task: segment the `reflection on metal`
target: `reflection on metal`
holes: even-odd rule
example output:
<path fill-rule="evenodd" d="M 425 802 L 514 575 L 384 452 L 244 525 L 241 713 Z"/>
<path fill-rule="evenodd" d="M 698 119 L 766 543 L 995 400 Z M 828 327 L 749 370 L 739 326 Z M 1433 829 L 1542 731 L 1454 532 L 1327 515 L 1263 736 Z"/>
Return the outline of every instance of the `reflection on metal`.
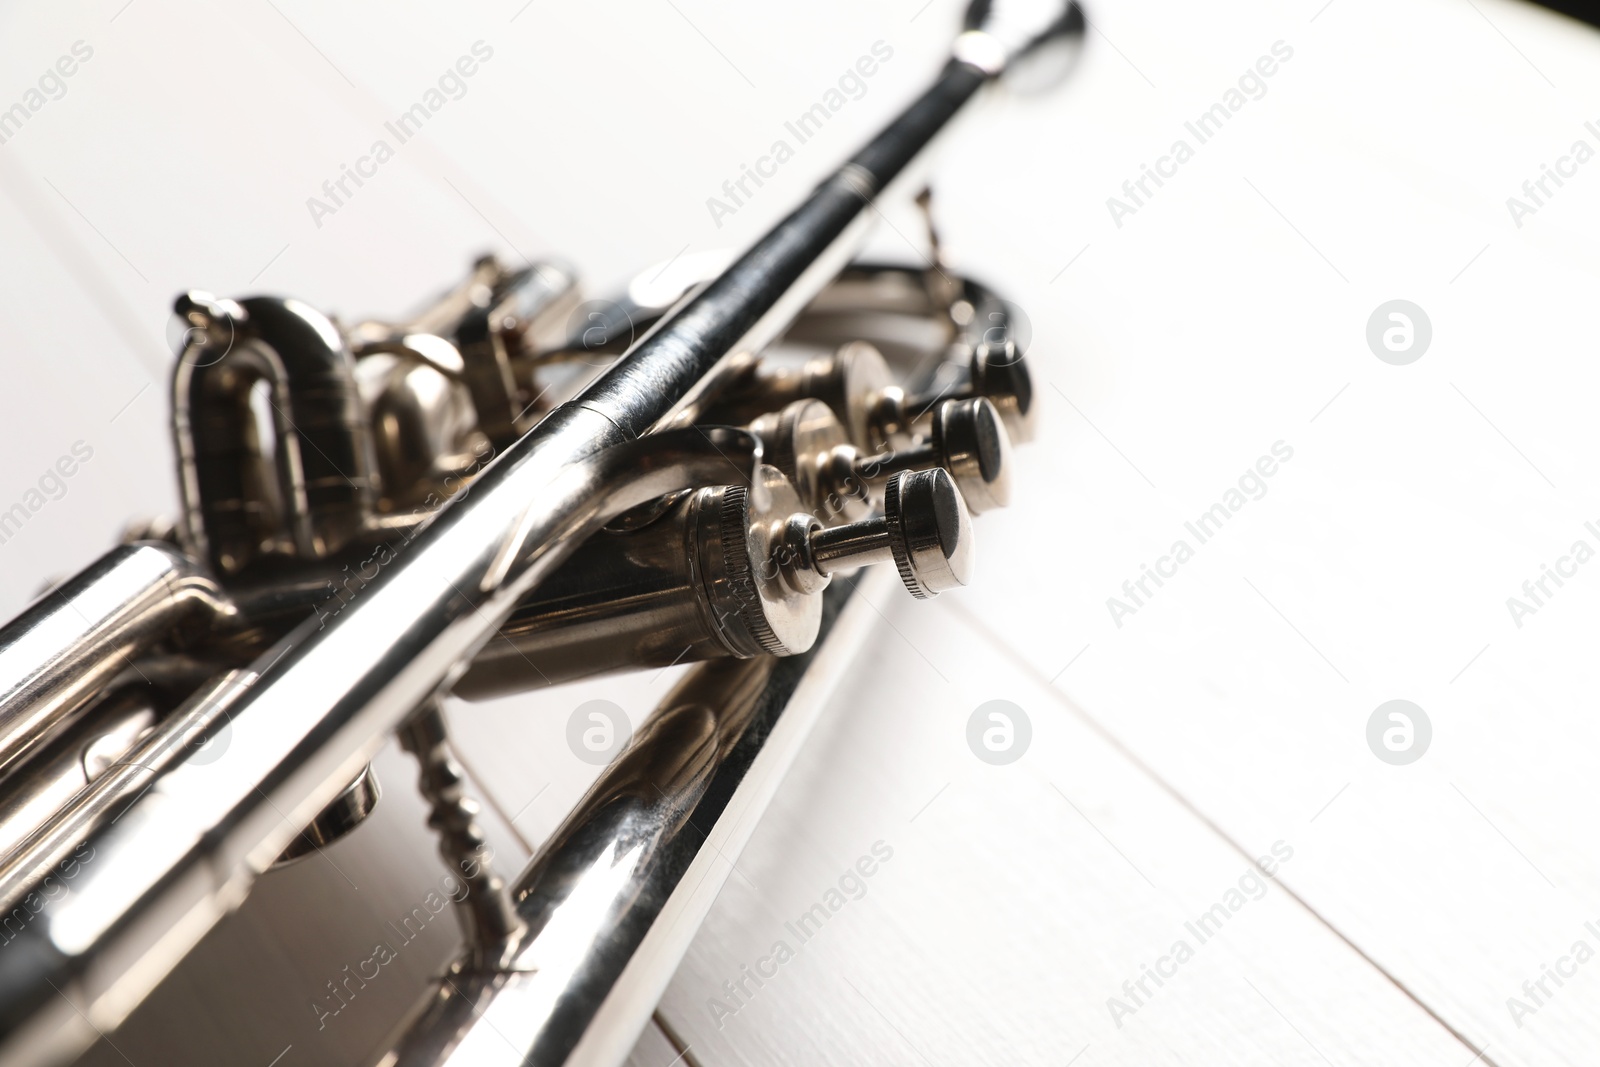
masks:
<path fill-rule="evenodd" d="M 581 1044 L 594 1047 L 592 1063 L 620 1062 L 647 1019 L 689 940 L 662 927 L 668 910 L 681 916 L 678 925 L 692 932 L 728 870 L 722 856 L 742 846 L 719 821 L 734 810 L 748 827 L 766 801 L 758 790 L 736 798 L 758 759 L 781 770 L 793 756 L 873 616 L 867 604 L 839 617 L 854 592 L 845 586 L 827 593 L 822 638 L 808 653 L 785 658 L 763 657 L 703 664 L 685 677 L 606 770 L 517 880 L 512 895 L 528 931 L 510 967 L 487 971 L 460 960 L 377 1062 L 384 1067 L 565 1064 Z M 687 877 L 697 863 L 706 871 L 706 881 Z"/>
<path fill-rule="evenodd" d="M 930 87 L 781 222 L 712 279 L 698 262 L 660 292 L 632 291 L 598 348 L 628 348 L 601 371 L 570 348 L 580 308 L 573 274 L 551 263 L 514 270 L 482 258 L 463 282 L 408 319 L 348 327 L 293 299 L 186 294 L 175 304 L 183 334 L 172 386 L 182 520 L 140 526 L 154 540 L 120 547 L 0 630 L 0 831 L 0 914 L 72 869 L 69 892 L 52 897 L 0 951 L 0 1063 L 63 1063 L 121 1021 L 268 869 L 357 828 L 378 798 L 369 763 L 394 732 L 415 756 L 443 856 L 470 886 L 462 916 L 470 950 L 395 1048 L 404 1063 L 486 1062 L 507 1033 L 527 1063 L 619 1060 L 699 917 L 680 891 L 719 815 L 747 795 L 754 768 L 786 766 L 828 678 L 815 644 L 846 589 L 832 578 L 873 563 L 890 564 L 914 597 L 965 585 L 973 570 L 970 514 L 1006 503 L 1010 438 L 1025 439 L 1033 413 L 1025 319 L 981 286 L 944 270 L 850 266 L 883 196 L 921 188 L 924 150 L 987 82 L 1042 44 L 1082 34 L 1082 15 L 1062 0 L 976 0 L 949 62 Z M 436 702 L 613 670 L 702 660 L 504 898 L 446 739 Z"/>
<path fill-rule="evenodd" d="M 357 538 L 375 509 L 374 458 L 348 346 L 329 318 L 299 301 L 260 297 L 235 302 L 196 292 L 179 296 L 174 311 L 189 327 L 173 379 L 173 423 L 184 509 L 183 547 L 220 575 L 234 575 L 266 555 L 326 558 Z"/>
<path fill-rule="evenodd" d="M 0 856 L 10 856 L 18 845 L 93 781 L 113 767 L 154 724 L 158 715 L 152 705 L 152 693 L 130 686 L 100 700 L 89 715 L 82 716 L 28 762 L 25 773 L 12 774 L 0 781 Z"/>
<path fill-rule="evenodd" d="M 754 485 L 717 485 L 680 497 L 652 521 L 635 530 L 608 531 L 584 544 L 564 567 L 525 599 L 455 684 L 455 694 L 476 700 L 619 670 L 768 654 L 791 655 L 808 649 L 815 640 L 821 613 L 820 595 L 833 574 L 876 563 L 895 565 L 912 596 L 924 599 L 967 583 L 973 549 L 967 510 L 951 476 L 943 468 L 895 473 L 889 480 L 883 514 L 832 527 L 805 509 L 791 482 L 775 467 L 762 465 Z"/>
<path fill-rule="evenodd" d="M 464 956 L 470 969 L 490 969 L 507 966 L 524 927 L 512 908 L 504 881 L 492 866 L 492 851 L 477 820 L 479 805 L 464 792 L 464 772 L 453 755 L 443 714 L 437 700 L 425 704 L 400 731 L 401 746 L 419 762 L 419 791 L 430 806 L 429 825 L 438 836 L 440 853 L 451 876 L 465 884 L 465 893 L 455 901 L 466 945 Z"/>
<path fill-rule="evenodd" d="M 258 679 L 251 671 L 232 671 L 200 690 L 112 767 L 81 789 L 0 862 L 0 915 L 11 910 L 26 893 L 74 852 L 74 847 L 110 822 L 122 806 L 145 795 L 157 777 L 227 729 L 229 711 Z M 93 910 L 83 912 L 85 920 L 96 921 Z"/>
<path fill-rule="evenodd" d="M 373 768 L 369 764 L 357 778 L 311 821 L 280 855 L 274 866 L 292 862 L 319 851 L 354 829 L 370 814 L 381 798 L 381 788 Z"/>
<path fill-rule="evenodd" d="M 132 661 L 175 633 L 231 622 L 234 611 L 220 596 L 216 584 L 171 545 L 140 542 L 115 548 L 86 570 L 45 595 L 0 630 L 0 774 L 6 771 L 65 727 Z"/>

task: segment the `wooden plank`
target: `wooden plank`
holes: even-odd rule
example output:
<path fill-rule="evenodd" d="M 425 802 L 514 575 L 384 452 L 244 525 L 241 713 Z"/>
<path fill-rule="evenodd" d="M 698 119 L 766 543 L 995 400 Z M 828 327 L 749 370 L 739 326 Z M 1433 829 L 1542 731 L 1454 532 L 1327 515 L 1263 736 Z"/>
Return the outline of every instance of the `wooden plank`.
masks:
<path fill-rule="evenodd" d="M 646 1027 L 637 1044 L 622 1067 L 675 1067 L 681 1063 L 694 1067 L 694 1063 L 684 1051 L 678 1047 L 656 1021 L 652 1020 Z"/>
<path fill-rule="evenodd" d="M 1121 230 L 1083 209 L 1046 209 L 1075 240 L 1057 256 L 1003 260 L 1034 323 L 1043 402 L 1041 441 L 1020 456 L 1022 505 L 979 529 L 1006 544 L 1049 542 L 1048 552 L 985 554 L 983 582 L 961 603 L 1001 648 L 1121 742 L 1236 842 L 1277 834 L 1284 811 L 1322 811 L 1282 882 L 1498 1064 L 1587 1064 L 1600 1041 L 1599 978 L 1572 960 L 1600 943 L 1589 927 L 1600 892 L 1600 858 L 1588 826 L 1598 732 L 1588 706 L 1597 680 L 1585 624 L 1599 595 L 1579 571 L 1518 627 L 1506 603 L 1581 540 L 1600 546 L 1587 524 L 1600 514 L 1583 458 L 1595 454 L 1595 366 L 1570 359 L 1574 338 L 1586 335 L 1595 250 L 1570 239 L 1600 227 L 1598 188 L 1573 182 L 1519 230 L 1505 201 L 1547 156 L 1586 135 L 1583 114 L 1544 82 L 1594 87 L 1596 40 L 1528 6 L 1333 5 L 1312 25 L 1249 18 L 1227 30 L 1235 42 L 1291 35 L 1298 53 L 1269 95 Z M 1130 114 L 1102 172 L 1083 182 L 1024 158 L 984 229 L 966 232 L 968 254 L 997 261 L 1007 234 L 1045 203 L 1112 189 L 1176 118 Z M 1411 366 L 1388 366 L 1370 352 L 1363 330 L 1374 307 L 1402 294 L 1432 314 L 1433 348 Z M 1412 766 L 1387 766 L 1367 748 L 1367 720 L 1383 701 L 1414 700 L 1432 717 L 1432 749 Z M 1181 539 L 1195 551 L 1164 583 L 1124 592 Z M 1245 501 L 1204 544 L 1188 527 L 1235 488 Z M 1296 452 L 1269 480 L 1239 482 L 1281 440 Z M 1352 79 L 1354 69 L 1406 71 L 1404 88 Z M 1161 46 L 1150 32 L 1118 36 L 1130 54 Z M 1399 40 L 1430 40 L 1427 58 L 1401 58 Z M 1060 265 L 1087 242 L 1091 249 L 1051 287 Z M 1543 971 L 1558 964 L 1576 972 L 1560 986 Z M 1112 618 L 1110 597 L 1137 609 Z M 1374 37 L 1376 21 L 1406 28 Z"/>
<path fill-rule="evenodd" d="M 1146 1064 L 1151 1062 L 1402 1063 L 1460 1065 L 1473 1054 L 1110 743 L 1012 666 L 945 604 L 913 605 L 899 591 L 881 606 L 886 616 L 745 853 L 662 1004 L 662 1014 L 706 1064 L 908 1063 Z M 990 767 L 967 748 L 967 720 L 980 703 L 1012 700 L 1033 724 L 1031 745 L 1019 763 Z M 1248 842 L 1250 855 L 1289 854 L 1281 872 L 1304 860 L 1314 810 L 1282 806 L 1269 831 Z M 1159 987 L 1143 971 L 1158 964 L 1171 973 Z M 1227 916 L 1190 929 L 1217 904 Z"/>
<path fill-rule="evenodd" d="M 1586 825 L 1597 733 L 1584 698 L 1596 689 L 1584 622 L 1595 594 L 1580 575 L 1516 629 L 1504 603 L 1600 516 L 1585 458 L 1596 454 L 1595 369 L 1583 359 L 1599 220 L 1593 181 L 1573 180 L 1518 229 L 1504 200 L 1580 135 L 1598 85 L 1593 38 L 1510 3 L 1320 1 L 1305 8 L 1160 4 L 1099 9 L 1083 76 L 1056 98 L 1014 109 L 977 134 L 1007 147 L 1007 167 L 983 151 L 944 157 L 945 229 L 969 262 L 1023 302 L 1034 322 L 1043 411 L 1041 440 L 1023 453 L 1019 508 L 985 519 L 982 583 L 958 602 L 1002 645 L 979 660 L 1012 675 L 1019 659 L 1110 732 L 1234 841 L 1257 845 L 1304 821 L 1283 883 L 1500 1063 L 1583 1063 L 1599 1042 L 1593 973 L 1584 969 L 1517 1026 L 1505 1003 L 1582 938 L 1600 888 L 1600 861 Z M 680 249 L 747 238 L 770 216 L 759 207 L 715 230 L 701 202 L 784 114 L 881 32 L 899 53 L 863 102 L 763 192 L 763 205 L 786 204 L 935 63 L 959 3 L 939 1 L 913 23 L 840 3 L 807 15 L 748 97 L 726 92 L 731 70 L 696 66 L 685 94 L 644 101 L 624 81 L 585 102 L 582 129 L 608 113 L 629 116 L 640 155 L 665 156 L 687 109 L 720 139 L 642 188 L 631 174 L 541 166 L 543 141 L 493 139 L 522 105 L 591 72 L 592 55 L 566 48 L 507 65 L 436 133 L 455 169 L 421 141 L 332 226 L 313 227 L 304 196 L 418 88 L 383 60 L 476 26 L 305 23 L 360 87 L 322 67 L 291 84 L 268 74 L 315 57 L 281 16 L 263 11 L 229 27 L 225 61 L 204 47 L 222 31 L 140 5 L 113 24 L 65 9 L 8 18 L 0 47 L 12 69 L 39 70 L 78 35 L 93 39 L 98 58 L 7 147 L 0 180 L 34 176 L 22 209 L 59 235 L 48 242 L 9 209 L 0 230 L 19 265 L 5 271 L 5 320 L 18 352 L 52 355 L 50 382 L 36 360 L 8 371 L 30 385 L 3 409 L 13 452 L 109 419 L 151 370 L 129 355 L 108 374 L 99 354 L 137 350 L 129 323 L 160 323 L 173 291 L 194 284 L 291 292 L 332 308 L 389 310 L 450 276 L 499 226 L 530 251 L 567 250 L 603 279 Z M 92 557 L 134 502 L 151 511 L 173 499 L 162 428 L 138 405 L 107 429 L 114 485 L 83 483 L 11 544 L 0 594 L 15 607 L 45 574 Z M 493 708 L 470 732 L 469 756 L 529 841 L 546 834 L 589 773 L 563 758 L 557 705 Z M 1220 137 L 1119 229 L 1104 202 L 1279 36 L 1298 54 Z M 1297 457 L 1121 629 L 1104 605 L 1281 438 Z M 864 952 L 928 999 L 905 1008 L 922 1036 L 970 1019 L 970 986 L 906 947 L 892 920 L 848 910 Z M 839 1014 L 773 1021 L 768 1058 L 824 1044 L 848 1061 L 902 1046 L 881 1016 L 807 991 L 796 1003 Z M 1100 941 L 1014 906 L 1016 930 L 982 929 L 1012 955 L 1103 954 L 1106 979 L 1128 978 L 1125 948 L 1172 932 L 1134 925 L 1117 920 Z M 997 860 L 1018 842 L 989 838 L 989 771 L 968 768 L 911 827 L 945 827 L 932 843 Z M 1375 305 L 1401 294 L 1433 313 L 1435 350 L 1410 368 L 1377 363 L 1361 333 Z M 1364 724 L 1377 703 L 1403 695 L 1434 716 L 1434 750 L 1412 767 L 1383 766 L 1365 749 Z M 808 907 L 862 846 L 853 838 L 810 845 L 797 818 L 784 842 L 809 878 L 783 902 Z M 706 944 L 729 938 L 725 962 L 749 962 L 769 928 L 716 932 L 787 885 L 787 868 L 752 855 L 754 896 L 708 927 Z M 219 128 L 248 110 L 258 153 L 294 166 L 257 168 L 191 150 L 196 128 Z M 1186 906 L 1206 903 L 1229 882 L 1211 843 L 1174 846 Z M 1069 855 L 1095 859 L 1069 886 L 1091 902 L 1113 895 L 1121 860 L 1080 827 Z M 614 67 L 675 77 L 683 65 L 656 33 L 608 40 Z M 972 870 L 905 846 L 895 856 L 952 880 L 930 894 L 986 918 Z M 961 934 L 954 954 L 1044 1018 L 1064 980 L 1000 981 Z M 1346 960 L 1303 986 L 1348 1009 L 1373 995 L 1368 972 Z M 1222 975 L 1194 970 L 1241 1032 L 1270 1034 L 1281 1017 L 1241 1006 Z M 503 204 L 628 203 L 628 213 L 558 212 L 539 233 Z M 821 937 L 724 1030 L 755 1023 L 767 996 L 827 958 Z M 912 949 L 943 947 L 914 891 L 905 902 L 874 884 L 855 910 L 887 897 L 913 914 Z M 886 804 L 897 814 L 942 784 L 898 762 Z M 992 815 L 1037 820 L 1042 792 L 994 787 Z M 1231 950 L 1268 973 L 1300 976 L 1305 966 L 1244 942 Z M 1231 1062 L 1234 1035 L 1208 1037 L 1166 1057 Z M 727 16 L 731 55 L 757 54 L 764 27 Z M 554 38 L 605 32 L 574 12 L 543 28 Z M 1193 823 L 1170 811 L 1148 841 L 1192 835 Z M 8 471 L 19 494 L 44 468 L 26 453 Z M 880 688 L 876 716 L 910 713 L 898 694 Z M 1260 991 L 1303 1027 L 1285 994 L 1258 975 Z M 880 811 L 833 810 L 875 833 Z M 1286 908 L 1275 888 L 1242 922 Z M 1024 1025 L 1033 1050 L 1074 1051 Z M 1346 1041 L 1383 1030 L 1351 1013 Z M 1118 1036 L 1168 1010 L 1158 996 Z M 189 82 L 149 83 L 153 69 L 186 70 Z M 509 31 L 493 40 L 510 61 L 524 48 Z M 49 175 L 92 224 L 36 180 Z M 173 217 L 204 240 L 170 239 Z M 688 34 L 667 11 L 653 31 Z"/>
<path fill-rule="evenodd" d="M 239 910 L 221 921 L 115 1032 L 103 1039 L 79 1061 L 85 1067 L 139 1064 L 195 1067 L 227 1063 L 267 1065 L 280 1055 L 282 1064 L 367 1064 L 400 1018 L 438 981 L 438 976 L 459 951 L 462 934 L 449 897 L 462 883 L 448 880 L 424 806 L 414 787 L 416 762 L 391 741 L 375 761 L 384 795 L 361 828 L 313 855 L 264 875 Z M 482 820 L 499 869 L 513 874 L 528 858 L 516 839 L 491 811 Z M 468 779 L 468 792 L 480 792 L 476 783 Z"/>

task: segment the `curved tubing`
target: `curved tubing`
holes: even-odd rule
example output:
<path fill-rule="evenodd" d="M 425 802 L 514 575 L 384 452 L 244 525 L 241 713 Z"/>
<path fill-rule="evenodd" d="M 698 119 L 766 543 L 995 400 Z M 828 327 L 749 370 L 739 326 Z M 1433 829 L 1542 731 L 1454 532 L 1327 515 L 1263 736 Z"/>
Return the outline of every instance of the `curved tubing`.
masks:
<path fill-rule="evenodd" d="M 383 1067 L 506 1067 L 619 1064 L 637 1039 L 713 900 L 787 766 L 794 758 L 876 617 L 859 591 L 843 584 L 826 591 L 822 639 L 809 651 L 792 657 L 713 661 L 695 667 L 641 727 L 627 749 L 607 768 L 517 879 L 512 895 L 523 930 L 506 951 L 479 951 L 479 957 L 508 959 L 500 969 L 474 968 L 465 959 L 417 1007 L 377 1061 Z M 888 583 L 889 571 L 862 581 Z"/>
<path fill-rule="evenodd" d="M 687 429 L 612 446 L 553 472 L 535 456 L 494 464 L 421 533 L 404 555 L 326 629 L 313 617 L 268 652 L 239 681 L 172 716 L 170 729 L 196 741 L 194 723 L 232 731 L 231 743 L 220 756 L 195 759 L 194 749 L 179 750 L 117 819 L 86 837 L 92 861 L 81 864 L 67 894 L 51 901 L 0 953 L 0 1062 L 65 1062 L 125 1016 L 211 925 L 242 899 L 251 883 L 374 755 L 384 738 L 431 693 L 446 687 L 522 595 L 587 537 L 622 512 L 685 487 L 749 481 L 760 456 L 758 440 L 742 430 Z M 39 829 L 32 839 L 49 849 L 23 849 L 0 870 L 5 899 L 11 899 L 49 869 L 63 839 L 83 840 L 80 832 L 105 805 L 85 800 Z M 582 417 L 566 427 L 593 441 L 602 428 Z"/>
<path fill-rule="evenodd" d="M 82 867 L 68 894 L 37 915 L 0 957 L 0 1062 L 60 1062 L 121 1021 L 213 924 L 243 899 L 253 881 L 373 757 L 385 737 L 424 701 L 449 686 L 527 592 L 583 538 L 621 510 L 686 485 L 728 482 L 721 455 L 685 483 L 657 465 L 665 435 L 632 443 L 693 403 L 724 359 L 770 340 L 841 267 L 870 220 L 871 198 L 902 174 L 977 90 L 1016 56 L 1066 29 L 1073 3 L 1032 4 L 1037 22 L 1015 21 L 1031 5 L 980 0 L 952 59 L 930 89 L 713 283 L 570 402 L 558 408 L 490 465 L 477 481 L 432 518 L 402 556 L 325 629 L 312 618 L 256 661 L 259 681 L 235 700 L 231 722 L 233 742 L 221 758 L 207 762 L 190 755 L 160 776 L 114 823 L 89 837 L 95 861 Z"/>
<path fill-rule="evenodd" d="M 185 547 L 220 575 L 236 574 L 272 543 L 304 560 L 326 556 L 361 531 L 373 510 L 375 458 L 354 374 L 354 360 L 336 328 L 323 314 L 298 301 L 259 296 L 236 302 L 210 300 L 199 293 L 180 296 L 176 309 L 180 316 L 205 322 L 203 343 L 189 344 L 180 355 L 173 377 L 173 429 L 178 460 Z M 268 383 L 275 442 L 275 469 L 269 472 L 250 403 L 251 388 L 260 380 Z"/>
<path fill-rule="evenodd" d="M 212 623 L 235 614 L 212 582 L 176 549 L 161 543 L 147 542 L 117 547 L 88 568 L 45 595 L 0 630 L 0 774 L 7 771 L 69 725 L 127 665 L 176 630 L 200 620 Z"/>

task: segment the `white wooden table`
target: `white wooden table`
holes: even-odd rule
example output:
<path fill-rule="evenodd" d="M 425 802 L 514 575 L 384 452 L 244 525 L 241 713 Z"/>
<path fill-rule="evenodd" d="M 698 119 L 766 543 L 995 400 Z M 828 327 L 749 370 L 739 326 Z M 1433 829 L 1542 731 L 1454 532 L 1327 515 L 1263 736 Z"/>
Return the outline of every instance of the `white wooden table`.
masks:
<path fill-rule="evenodd" d="M 1020 452 L 1017 506 L 980 521 L 980 583 L 928 606 L 888 597 L 881 626 L 744 854 L 630 1062 L 635 1066 L 840 1063 L 1588 1065 L 1600 1047 L 1600 962 L 1572 956 L 1577 941 L 1600 953 L 1595 633 L 1600 567 L 1561 562 L 1579 539 L 1600 550 L 1594 328 L 1600 164 L 1572 159 L 1576 140 L 1600 151 L 1600 42 L 1591 31 L 1510 0 L 1097 3 L 1082 71 L 1052 96 L 992 101 L 948 145 L 938 171 L 940 221 L 958 263 L 1017 299 L 1032 322 L 1040 438 Z M 113 1 L 0 14 L 0 107 L 27 107 L 0 149 L 0 332 L 5 344 L 0 511 L 81 440 L 94 454 L 0 546 L 0 607 L 19 608 L 46 577 L 87 563 L 128 515 L 174 509 L 164 322 L 177 290 L 280 291 L 350 316 L 397 311 L 452 280 L 479 248 L 570 258 L 598 290 L 647 263 L 752 239 L 921 86 L 940 61 L 960 4 L 827 0 L 793 12 L 692 0 L 599 7 L 498 3 L 433 10 L 275 2 L 220 11 L 156 0 Z M 368 955 L 371 917 L 400 911 L 436 877 L 404 756 L 386 753 L 380 816 L 317 862 L 275 876 L 87 1063 L 358 1062 L 453 944 L 441 923 L 391 980 L 320 1029 L 307 1004 L 344 964 Z M 540 843 L 593 775 L 560 741 L 570 707 L 600 693 L 643 713 L 671 676 L 646 676 L 451 711 L 509 869 Z M 881 40 L 893 57 L 744 207 L 716 220 L 705 204 Z M 306 205 L 479 40 L 493 56 L 332 215 Z M 968 716 L 995 698 L 1023 708 L 1033 739 L 1019 762 L 991 767 L 966 747 Z M 1394 767 L 1368 750 L 1367 719 L 1392 698 L 1424 708 L 1433 736 L 1422 759 Z M 1423 308 L 1433 336 L 1419 360 L 1393 366 L 1368 348 L 1368 317 L 1396 298 Z M 1569 572 L 1518 619 L 1506 605 L 1549 564 Z M 31 105 L 28 90 L 81 40 L 92 53 Z M 1183 540 L 1193 552 L 1133 598 L 1125 590 Z M 829 917 L 802 943 L 789 927 L 821 902 Z M 1202 541 L 1186 526 L 1221 504 L 1228 517 Z M 229 977 L 266 990 L 248 1005 L 229 1000 Z M 1203 143 L 1187 126 L 1222 104 Z M 1282 441 L 1273 474 L 1248 475 Z M 889 230 L 882 251 L 916 255 Z M 840 882 L 864 855 L 873 875 Z M 1278 846 L 1273 878 L 1252 872 Z"/>

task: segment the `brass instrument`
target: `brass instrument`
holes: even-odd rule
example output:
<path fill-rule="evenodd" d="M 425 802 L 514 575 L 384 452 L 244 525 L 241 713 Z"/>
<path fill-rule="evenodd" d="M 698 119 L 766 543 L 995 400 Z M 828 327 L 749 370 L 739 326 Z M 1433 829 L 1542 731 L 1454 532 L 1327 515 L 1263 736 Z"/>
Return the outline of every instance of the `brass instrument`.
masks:
<path fill-rule="evenodd" d="M 359 828 L 381 796 L 370 761 L 391 734 L 415 757 L 444 860 L 461 881 L 462 954 L 372 1060 L 388 1065 L 620 1063 L 643 1026 L 700 918 L 679 890 L 719 816 L 760 811 L 752 767 L 775 782 L 863 618 L 849 611 L 857 572 L 893 570 L 913 598 L 929 598 L 970 581 L 974 550 L 970 517 L 1008 502 L 1012 443 L 1028 440 L 1034 400 L 1011 305 L 941 261 L 915 267 L 852 263 L 878 198 L 917 191 L 922 150 L 982 88 L 1021 57 L 1078 41 L 1085 23 L 1075 3 L 978 1 L 934 85 L 728 268 L 657 301 L 583 305 L 573 272 L 555 262 L 513 267 L 485 256 L 456 287 L 403 321 L 341 324 L 293 298 L 181 295 L 171 409 L 182 513 L 129 527 L 124 543 L 45 593 L 0 631 L 0 925 L 0 1063 L 65 1063 L 117 1026 L 263 874 Z M 470 700 L 621 671 L 692 663 L 691 669 L 519 876 L 495 871 L 452 756 L 439 701 L 451 694 Z"/>

